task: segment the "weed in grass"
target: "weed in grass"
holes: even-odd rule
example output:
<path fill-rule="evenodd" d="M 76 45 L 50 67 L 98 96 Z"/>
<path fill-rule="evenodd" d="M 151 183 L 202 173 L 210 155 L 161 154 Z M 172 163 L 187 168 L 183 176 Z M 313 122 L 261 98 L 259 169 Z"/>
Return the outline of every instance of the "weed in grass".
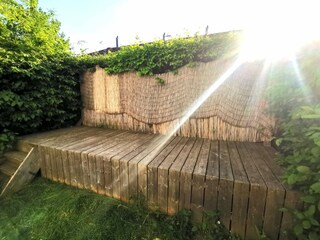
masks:
<path fill-rule="evenodd" d="M 196 233 L 195 239 L 208 240 L 240 240 L 240 238 L 231 234 L 230 233 L 220 221 L 220 213 L 217 211 L 213 212 L 205 212 L 203 218 L 203 222 L 199 224 L 193 226 L 192 230 Z"/>

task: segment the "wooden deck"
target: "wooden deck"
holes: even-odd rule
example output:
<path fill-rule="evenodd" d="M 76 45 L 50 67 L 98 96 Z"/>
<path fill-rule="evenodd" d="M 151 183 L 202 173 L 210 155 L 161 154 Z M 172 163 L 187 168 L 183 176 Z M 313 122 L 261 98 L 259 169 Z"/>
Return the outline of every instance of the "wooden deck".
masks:
<path fill-rule="evenodd" d="M 173 137 L 99 128 L 83 127 L 75 127 L 26 136 L 17 143 L 38 146 L 40 157 L 42 176 L 53 180 L 80 188 L 89 189 L 98 193 L 126 201 L 132 196 L 138 193 L 144 194 L 147 198 L 150 207 L 158 207 L 163 211 L 172 214 L 182 209 L 187 208 L 193 211 L 195 220 L 201 221 L 203 210 L 221 210 L 221 220 L 228 229 L 246 239 L 258 239 L 257 229 L 262 230 L 273 239 L 291 239 L 285 232 L 291 228 L 291 219 L 289 213 L 282 213 L 279 209 L 283 207 L 297 207 L 299 195 L 283 186 L 280 179 L 283 170 L 274 161 L 274 149 L 255 143 L 213 141 L 197 138 Z"/>

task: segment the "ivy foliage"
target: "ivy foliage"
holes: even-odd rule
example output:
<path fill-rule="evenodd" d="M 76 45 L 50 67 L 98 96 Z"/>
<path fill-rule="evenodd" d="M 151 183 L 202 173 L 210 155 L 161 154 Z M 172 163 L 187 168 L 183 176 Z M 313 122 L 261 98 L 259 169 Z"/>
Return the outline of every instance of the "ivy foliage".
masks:
<path fill-rule="evenodd" d="M 220 57 L 227 57 L 235 54 L 238 52 L 240 40 L 241 32 L 228 32 L 206 36 L 198 36 L 187 38 L 176 38 L 169 41 L 158 40 L 151 43 L 137 44 L 121 47 L 119 51 L 109 52 L 106 56 L 107 65 L 105 68 L 106 72 L 113 74 L 123 73 L 130 71 L 135 71 L 139 76 L 148 75 L 152 75 L 171 71 L 175 71 L 182 66 L 196 62 L 206 62 L 214 60 Z"/>
<path fill-rule="evenodd" d="M 75 68 L 77 64 L 71 54 L 69 43 L 59 32 L 60 28 L 60 23 L 56 20 L 52 12 L 45 12 L 38 8 L 38 2 L 35 0 L 22 1 L 8 0 L 2 0 L 0 7 L 0 120 L 0 151 L 2 151 L 12 139 L 12 134 L 26 134 L 60 127 L 75 123 L 79 118 L 80 99 L 78 78 L 78 74 Z"/>
<path fill-rule="evenodd" d="M 302 209 L 286 209 L 292 213 L 295 219 L 294 234 L 300 239 L 307 239 L 311 240 L 320 239 L 320 104 L 320 74 L 318 66 L 320 59 L 320 47 L 319 43 L 313 43 L 308 45 L 298 53 L 296 59 L 289 62 L 284 62 L 273 67 L 269 77 L 272 82 L 269 91 L 269 101 L 270 109 L 275 115 L 279 121 L 278 124 L 280 126 L 276 142 L 280 151 L 279 160 L 286 170 L 283 178 L 284 182 L 293 188 L 303 193 L 302 201 L 304 205 Z"/>

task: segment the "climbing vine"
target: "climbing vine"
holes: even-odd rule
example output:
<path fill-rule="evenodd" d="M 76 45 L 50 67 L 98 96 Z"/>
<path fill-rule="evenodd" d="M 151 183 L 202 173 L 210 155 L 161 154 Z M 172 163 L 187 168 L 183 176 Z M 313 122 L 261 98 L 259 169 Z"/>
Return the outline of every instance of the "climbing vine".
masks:
<path fill-rule="evenodd" d="M 155 41 L 151 43 L 139 44 L 122 47 L 118 51 L 110 52 L 106 55 L 106 72 L 113 74 L 122 73 L 130 71 L 135 71 L 139 75 L 151 75 L 173 71 L 187 64 L 191 64 L 195 62 L 206 62 L 214 60 L 221 57 L 227 57 L 236 54 L 239 48 L 240 38 L 240 32 L 230 32 L 226 33 L 222 33 L 209 36 L 196 36 L 188 38 L 176 38 L 166 42 L 162 40 Z"/>

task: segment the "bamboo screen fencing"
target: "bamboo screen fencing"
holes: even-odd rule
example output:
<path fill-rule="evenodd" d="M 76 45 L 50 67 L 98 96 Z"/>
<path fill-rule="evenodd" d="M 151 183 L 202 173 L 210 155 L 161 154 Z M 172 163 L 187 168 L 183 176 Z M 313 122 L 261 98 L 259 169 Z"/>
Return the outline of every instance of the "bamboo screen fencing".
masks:
<path fill-rule="evenodd" d="M 82 119 L 83 124 L 89 126 L 105 126 L 112 128 L 155 133 L 166 134 L 179 123 L 190 107 L 208 87 L 214 83 L 231 65 L 231 60 L 218 60 L 207 63 L 202 63 L 194 67 L 182 67 L 177 74 L 167 73 L 154 76 L 140 77 L 133 72 L 116 75 L 109 75 L 100 67 L 88 70 L 82 77 L 81 91 L 83 104 Z M 249 141 L 254 142 L 263 141 L 267 142 L 271 139 L 274 126 L 274 120 L 268 113 L 264 93 L 267 84 L 261 76 L 263 65 L 258 63 L 245 63 L 230 76 L 202 105 L 178 130 L 175 134 L 183 136 L 235 141 Z M 164 85 L 159 84 L 154 78 L 159 77 L 165 81 Z"/>

